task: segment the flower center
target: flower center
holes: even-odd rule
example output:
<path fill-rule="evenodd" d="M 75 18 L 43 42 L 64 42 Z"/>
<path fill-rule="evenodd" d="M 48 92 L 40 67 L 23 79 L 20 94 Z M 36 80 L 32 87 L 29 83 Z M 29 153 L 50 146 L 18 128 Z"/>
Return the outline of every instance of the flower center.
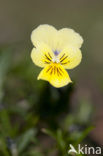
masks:
<path fill-rule="evenodd" d="M 44 62 L 47 64 L 51 64 L 52 62 L 55 63 L 59 64 L 60 62 L 61 65 L 65 65 L 69 63 L 70 61 L 68 57 L 69 56 L 64 53 L 59 59 L 58 54 L 56 57 L 56 54 L 53 58 L 50 54 L 51 53 L 46 53 L 45 56 Z"/>
<path fill-rule="evenodd" d="M 59 52 L 60 51 L 55 50 L 54 53 L 55 56 L 58 56 Z"/>
<path fill-rule="evenodd" d="M 61 62 L 60 61 L 58 57 L 54 57 L 52 60 L 52 62 L 57 63 Z"/>

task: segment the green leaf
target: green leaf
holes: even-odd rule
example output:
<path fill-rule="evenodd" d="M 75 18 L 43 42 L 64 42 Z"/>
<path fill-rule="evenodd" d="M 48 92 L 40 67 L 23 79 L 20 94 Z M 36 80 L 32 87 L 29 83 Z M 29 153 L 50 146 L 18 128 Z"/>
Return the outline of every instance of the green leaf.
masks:
<path fill-rule="evenodd" d="M 77 120 L 80 122 L 78 123 L 84 124 L 88 123 L 90 121 L 91 117 L 93 111 L 91 101 L 88 100 L 84 98 L 83 97 L 80 101 L 79 110 L 78 109 Z"/>
<path fill-rule="evenodd" d="M 0 112 L 0 119 L 1 129 L 0 130 L 2 131 L 2 135 L 6 137 L 7 136 L 12 136 L 13 129 L 12 128 L 9 117 L 8 111 L 6 109 L 2 109 Z"/>
<path fill-rule="evenodd" d="M 43 127 L 42 132 L 44 132 L 46 134 L 50 136 L 54 139 L 56 139 L 56 135 L 55 132 L 52 131 L 48 129 L 44 129 Z"/>
<path fill-rule="evenodd" d="M 35 138 L 34 137 L 36 134 L 36 130 L 34 129 L 30 129 L 24 133 L 23 132 L 23 136 L 22 134 L 17 141 L 17 145 L 18 151 L 19 153 L 23 152 L 30 142 L 34 140 Z"/>
<path fill-rule="evenodd" d="M 54 139 L 56 140 L 57 144 L 57 145 L 59 149 L 62 153 L 62 154 L 65 153 L 66 149 L 66 145 L 65 141 L 63 137 L 63 133 L 61 129 L 59 129 L 55 132 L 52 131 L 47 129 L 42 129 L 42 131 L 50 136 Z"/>
<path fill-rule="evenodd" d="M 58 128 L 57 133 L 57 141 L 59 146 L 62 151 L 65 151 L 66 149 L 66 145 L 63 137 L 63 133 L 60 128 L 59 130 Z"/>
<path fill-rule="evenodd" d="M 80 132 L 80 135 L 78 139 L 75 143 L 75 145 L 76 145 L 82 142 L 88 135 L 93 129 L 95 127 L 91 126 L 89 127 L 82 132 Z"/>
<path fill-rule="evenodd" d="M 3 138 L 3 137 L 0 136 L 0 154 L 2 151 L 3 156 L 10 156 L 9 152 L 8 152 L 6 144 Z"/>

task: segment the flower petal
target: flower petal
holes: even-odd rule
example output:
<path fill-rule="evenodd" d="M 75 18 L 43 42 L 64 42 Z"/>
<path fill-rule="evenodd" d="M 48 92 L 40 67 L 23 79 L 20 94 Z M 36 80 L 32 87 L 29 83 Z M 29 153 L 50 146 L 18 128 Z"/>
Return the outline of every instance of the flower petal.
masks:
<path fill-rule="evenodd" d="M 44 67 L 49 64 L 50 64 L 52 59 L 54 55 L 50 48 L 45 44 L 43 43 L 39 43 L 37 47 L 38 48 L 33 48 L 31 53 L 31 57 L 33 61 L 37 66 Z"/>
<path fill-rule="evenodd" d="M 62 28 L 64 29 L 60 29 L 58 32 L 58 37 L 63 40 L 63 47 L 70 45 L 80 48 L 83 42 L 83 38 L 77 33 L 73 30 L 68 28 Z"/>
<path fill-rule="evenodd" d="M 68 47 L 66 48 L 60 53 L 58 57 L 59 57 L 61 65 L 66 69 L 71 69 L 75 67 L 80 64 L 82 57 L 82 55 L 80 49 L 73 47 Z"/>
<path fill-rule="evenodd" d="M 53 63 L 49 65 L 44 68 L 40 73 L 38 77 L 38 80 L 41 79 L 51 82 L 49 83 L 52 84 L 54 87 L 59 88 L 64 86 L 71 82 L 71 80 L 67 72 L 61 65 L 56 63 Z"/>
<path fill-rule="evenodd" d="M 53 44 L 52 46 L 54 39 L 55 41 L 55 38 L 57 31 L 54 27 L 50 25 L 45 24 L 43 25 L 38 26 L 36 29 L 34 29 L 31 35 L 31 39 L 34 45 L 35 46 L 36 46 L 41 42 L 43 42 L 48 45 L 52 48 Z"/>

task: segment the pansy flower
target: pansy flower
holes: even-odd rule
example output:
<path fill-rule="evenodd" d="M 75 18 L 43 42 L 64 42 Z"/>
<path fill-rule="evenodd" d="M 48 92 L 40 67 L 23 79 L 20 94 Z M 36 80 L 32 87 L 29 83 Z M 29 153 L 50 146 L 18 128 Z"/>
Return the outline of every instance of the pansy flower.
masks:
<path fill-rule="evenodd" d="M 34 46 L 33 50 L 32 48 L 31 57 L 32 59 L 35 64 L 36 65 L 42 68 L 43 68 L 40 73 L 38 77 L 38 81 L 40 79 L 44 80 L 49 81 L 50 84 L 57 88 L 62 87 L 72 82 L 67 71 L 64 69 L 72 69 L 76 67 L 81 61 L 82 55 L 80 49 L 83 42 L 83 40 L 81 36 L 73 30 L 68 28 L 65 28 L 58 30 L 54 27 L 50 25 L 41 25 L 34 29 L 31 35 L 31 39 Z"/>

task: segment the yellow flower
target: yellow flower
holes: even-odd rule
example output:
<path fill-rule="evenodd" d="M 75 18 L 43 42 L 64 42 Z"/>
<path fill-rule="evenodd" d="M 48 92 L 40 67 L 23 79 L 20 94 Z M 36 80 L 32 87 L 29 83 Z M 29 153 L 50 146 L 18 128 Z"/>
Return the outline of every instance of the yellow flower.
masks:
<path fill-rule="evenodd" d="M 59 30 L 55 29 L 53 26 L 47 25 L 40 25 L 32 32 L 31 37 L 32 42 L 35 47 L 33 48 L 31 53 L 31 57 L 33 61 L 36 65 L 41 67 L 44 68 L 40 73 L 38 77 L 38 80 L 41 79 L 48 81 L 49 81 L 50 84 L 57 88 L 62 87 L 66 85 L 71 82 L 72 82 L 66 70 L 64 69 L 72 69 L 78 65 L 81 61 L 82 55 L 80 49 L 81 46 L 83 42 L 83 40 L 81 36 L 73 30 L 68 28 L 64 28 Z"/>

